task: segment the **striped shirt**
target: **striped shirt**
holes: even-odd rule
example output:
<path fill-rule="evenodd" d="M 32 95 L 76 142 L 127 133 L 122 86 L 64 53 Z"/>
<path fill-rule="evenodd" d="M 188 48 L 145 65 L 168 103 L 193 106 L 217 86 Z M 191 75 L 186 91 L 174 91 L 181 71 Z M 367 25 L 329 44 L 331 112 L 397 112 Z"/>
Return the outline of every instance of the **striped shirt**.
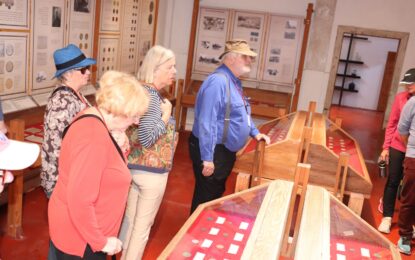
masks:
<path fill-rule="evenodd" d="M 149 106 L 147 111 L 140 119 L 138 127 L 138 140 L 140 141 L 141 145 L 147 148 L 151 147 L 162 135 L 166 133 L 166 126 L 162 118 L 161 103 L 163 102 L 161 96 L 155 88 L 148 86 L 144 86 L 147 90 L 149 94 L 150 100 Z"/>

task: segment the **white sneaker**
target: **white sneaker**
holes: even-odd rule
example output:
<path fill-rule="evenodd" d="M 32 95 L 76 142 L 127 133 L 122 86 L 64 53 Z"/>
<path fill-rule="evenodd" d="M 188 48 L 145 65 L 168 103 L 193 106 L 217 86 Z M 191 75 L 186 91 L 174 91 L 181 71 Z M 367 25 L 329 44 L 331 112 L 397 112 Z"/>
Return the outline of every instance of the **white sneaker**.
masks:
<path fill-rule="evenodd" d="M 381 222 L 378 228 L 379 231 L 383 233 L 389 234 L 390 232 L 391 222 L 392 218 L 390 217 L 383 217 Z"/>

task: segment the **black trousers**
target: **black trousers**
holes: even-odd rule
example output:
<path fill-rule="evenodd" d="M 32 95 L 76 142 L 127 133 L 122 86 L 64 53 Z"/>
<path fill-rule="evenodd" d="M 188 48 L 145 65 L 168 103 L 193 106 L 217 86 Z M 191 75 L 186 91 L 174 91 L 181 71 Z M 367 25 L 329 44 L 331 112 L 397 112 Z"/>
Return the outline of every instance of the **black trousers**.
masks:
<path fill-rule="evenodd" d="M 93 252 L 90 246 L 88 244 L 84 252 L 84 254 L 82 258 L 78 256 L 68 254 L 60 250 L 54 245 L 52 241 L 50 241 L 50 247 L 52 247 L 52 249 L 48 251 L 50 252 L 54 252 L 54 253 L 56 257 L 51 259 L 64 260 L 106 260 L 106 256 L 108 255 L 103 252 Z M 48 256 L 49 260 L 50 260 L 51 255 Z"/>
<path fill-rule="evenodd" d="M 225 191 L 226 181 L 231 172 L 235 162 L 236 156 L 236 152 L 229 151 L 223 144 L 216 144 L 214 151 L 214 158 L 213 160 L 215 168 L 213 174 L 207 177 L 203 176 L 202 172 L 203 168 L 203 162 L 201 158 L 199 146 L 199 140 L 192 133 L 189 138 L 189 149 L 190 155 L 193 165 L 193 170 L 195 178 L 195 185 L 191 208 L 191 213 L 196 209 L 199 204 L 213 200 L 221 197 Z"/>
<path fill-rule="evenodd" d="M 398 188 L 403 177 L 403 164 L 405 157 L 405 153 L 404 153 L 391 147 L 389 149 L 389 172 L 386 185 L 385 186 L 383 198 L 383 217 L 393 217 Z"/>
<path fill-rule="evenodd" d="M 401 203 L 398 221 L 399 231 L 400 236 L 408 238 L 410 240 L 413 234 L 413 226 L 415 223 L 415 162 L 415 158 L 406 157 L 404 161 L 404 169 L 403 186 L 401 194 Z"/>

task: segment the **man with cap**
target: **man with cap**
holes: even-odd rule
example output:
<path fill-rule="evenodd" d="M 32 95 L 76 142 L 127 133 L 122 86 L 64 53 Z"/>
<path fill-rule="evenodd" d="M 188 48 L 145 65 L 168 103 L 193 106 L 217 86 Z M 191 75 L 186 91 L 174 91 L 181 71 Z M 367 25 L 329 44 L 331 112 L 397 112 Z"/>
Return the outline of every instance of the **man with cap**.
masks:
<path fill-rule="evenodd" d="M 231 172 L 236 158 L 236 152 L 243 147 L 249 135 L 257 140 L 263 139 L 269 144 L 269 137 L 260 133 L 252 121 L 249 100 L 244 95 L 240 78 L 241 76 L 250 72 L 253 59 L 257 54 L 251 50 L 248 44 L 245 40 L 234 39 L 226 42 L 225 52 L 218 58 L 222 59 L 222 63 L 203 83 L 196 97 L 194 122 L 192 132 L 189 138 L 189 148 L 195 179 L 195 185 L 191 208 L 192 213 L 199 204 L 221 197 L 225 189 L 226 180 Z"/>
<path fill-rule="evenodd" d="M 10 170 L 20 170 L 28 167 L 34 163 L 38 157 L 40 148 L 37 144 L 22 142 L 13 140 L 9 140 L 4 133 L 0 132 L 0 194 L 4 188 L 4 184 L 9 183 L 13 181 L 13 176 Z"/>
<path fill-rule="evenodd" d="M 403 142 L 407 145 L 404 163 L 404 168 L 403 187 L 401 193 L 401 203 L 398 220 L 399 232 L 400 238 L 397 245 L 400 252 L 410 255 L 411 253 L 411 241 L 413 234 L 413 226 L 415 223 L 415 98 L 413 95 L 407 102 L 403 108 L 398 126 L 398 130 Z M 415 82 L 415 67 L 406 72 L 401 82 L 401 83 L 410 85 L 414 88 Z"/>
<path fill-rule="evenodd" d="M 42 167 L 40 175 L 41 179 L 41 185 L 49 199 L 58 179 L 58 160 L 60 152 L 61 138 L 63 131 L 71 122 L 77 113 L 90 105 L 84 96 L 79 92 L 83 87 L 87 85 L 90 78 L 91 70 L 90 66 L 96 64 L 96 59 L 87 58 L 77 46 L 71 44 L 54 52 L 54 59 L 56 70 L 54 77 L 58 79 L 58 84 L 50 96 L 47 103 L 44 118 L 44 137 L 41 154 L 42 160 Z"/>

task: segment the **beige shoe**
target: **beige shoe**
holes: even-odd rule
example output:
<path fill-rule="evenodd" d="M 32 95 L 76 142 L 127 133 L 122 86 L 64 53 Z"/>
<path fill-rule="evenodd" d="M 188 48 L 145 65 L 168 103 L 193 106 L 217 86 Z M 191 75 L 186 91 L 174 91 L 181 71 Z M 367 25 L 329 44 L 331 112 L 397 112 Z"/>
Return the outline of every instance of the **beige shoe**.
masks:
<path fill-rule="evenodd" d="M 383 217 L 381 222 L 378 228 L 379 231 L 383 233 L 389 234 L 390 232 L 391 222 L 392 218 L 390 217 Z"/>

